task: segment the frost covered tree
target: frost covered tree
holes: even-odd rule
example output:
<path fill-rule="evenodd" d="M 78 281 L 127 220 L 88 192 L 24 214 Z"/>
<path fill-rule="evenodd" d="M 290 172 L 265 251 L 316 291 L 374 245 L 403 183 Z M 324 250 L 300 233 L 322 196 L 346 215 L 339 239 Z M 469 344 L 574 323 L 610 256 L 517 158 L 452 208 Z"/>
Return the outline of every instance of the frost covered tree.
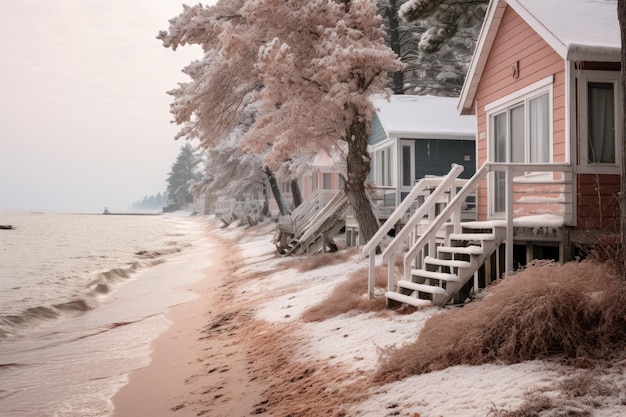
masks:
<path fill-rule="evenodd" d="M 184 6 L 182 14 L 170 20 L 169 29 L 158 34 L 164 45 L 175 50 L 179 45 L 194 44 L 202 46 L 204 57 L 183 69 L 193 79 L 170 93 L 175 97 L 171 109 L 177 123 L 183 125 L 178 137 L 199 138 L 205 147 L 213 146 L 238 124 L 247 105 L 254 104 L 257 109 L 253 123 L 243 137 L 241 144 L 245 151 L 264 155 L 264 163 L 273 169 L 296 154 L 312 154 L 322 148 L 332 154 L 339 151 L 341 141 L 347 144 L 346 160 L 347 170 L 346 191 L 365 239 L 372 238 L 378 227 L 364 184 L 370 168 L 367 140 L 373 108 L 370 99 L 372 95 L 384 93 L 386 72 L 396 71 L 402 67 L 394 53 L 384 43 L 380 17 L 373 2 L 365 0 L 221 0 L 214 6 Z"/>
<path fill-rule="evenodd" d="M 412 24 L 412 33 L 418 40 L 416 51 L 403 51 L 401 55 L 407 66 L 404 71 L 405 75 L 405 90 L 415 94 L 431 94 L 445 96 L 457 96 L 460 92 L 464 79 L 486 11 L 489 0 L 394 0 L 400 4 L 399 13 L 406 26 Z M 383 0 L 391 3 L 392 0 Z"/>
<path fill-rule="evenodd" d="M 199 167 L 202 161 L 200 157 L 195 153 L 192 145 L 188 143 L 181 147 L 180 151 L 168 174 L 167 181 L 167 187 L 168 199 L 181 207 L 191 196 L 190 187 L 197 181 L 201 180 L 201 175 Z"/>

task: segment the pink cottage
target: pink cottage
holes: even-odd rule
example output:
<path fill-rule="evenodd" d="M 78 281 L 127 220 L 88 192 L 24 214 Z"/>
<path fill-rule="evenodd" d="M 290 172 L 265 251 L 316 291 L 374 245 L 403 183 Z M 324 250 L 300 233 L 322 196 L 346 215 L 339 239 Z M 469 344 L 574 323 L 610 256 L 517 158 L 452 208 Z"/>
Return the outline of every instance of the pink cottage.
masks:
<path fill-rule="evenodd" d="M 542 216 L 547 225 L 559 225 L 558 236 L 539 236 L 539 244 L 560 245 L 559 259 L 564 260 L 571 256 L 571 242 L 583 242 L 599 232 L 613 231 L 619 218 L 617 195 L 620 187 L 621 137 L 622 125 L 620 68 L 621 50 L 616 0 L 491 0 L 486 17 L 459 101 L 460 113 L 477 115 L 477 166 L 487 163 L 520 164 L 507 183 L 505 170 L 493 170 L 478 188 L 478 215 L 481 220 L 503 218 L 506 212 L 506 195 L 512 186 L 512 209 L 514 218 L 537 216 L 534 226 L 541 226 Z M 551 164 L 553 169 L 544 172 L 538 165 Z M 523 243 L 523 232 L 515 240 Z"/>
<path fill-rule="evenodd" d="M 448 204 L 424 221 L 424 217 L 441 199 L 425 204 L 382 254 L 389 267 L 388 302 L 419 305 L 425 302 L 443 305 L 454 299 L 461 301 L 488 283 L 536 258 L 551 258 L 562 262 L 573 258 L 577 246 L 595 241 L 600 233 L 612 233 L 618 225 L 622 138 L 621 78 L 620 73 L 621 48 L 616 0 L 491 0 L 458 104 L 459 113 L 476 115 L 477 126 L 476 149 L 477 172 L 459 189 L 454 166 L 447 179 L 437 180 L 438 187 L 447 186 Z M 476 198 L 477 221 L 464 223 L 458 213 L 467 198 Z M 404 273 L 399 278 L 393 267 L 399 255 L 404 256 Z M 377 236 L 362 250 L 373 258 L 374 249 L 382 238 Z M 402 242 L 408 242 L 409 252 L 401 252 Z M 373 294 L 373 273 L 370 273 L 370 294 Z M 389 229 L 389 225 L 382 225 L 381 236 Z"/>

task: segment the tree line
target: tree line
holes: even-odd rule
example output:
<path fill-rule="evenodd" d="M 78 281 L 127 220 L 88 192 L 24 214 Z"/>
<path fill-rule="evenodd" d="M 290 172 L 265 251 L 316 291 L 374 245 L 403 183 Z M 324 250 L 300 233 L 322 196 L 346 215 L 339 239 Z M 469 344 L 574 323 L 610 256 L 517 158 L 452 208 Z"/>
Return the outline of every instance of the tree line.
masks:
<path fill-rule="evenodd" d="M 458 94 L 482 19 L 487 1 L 432 0 L 420 1 L 304 0 L 289 2 L 220 0 L 213 6 L 183 6 L 183 10 L 158 37 L 166 48 L 175 49 L 187 45 L 200 45 L 204 54 L 182 70 L 190 79 L 168 92 L 173 98 L 171 112 L 180 129 L 176 137 L 198 141 L 206 161 L 203 174 L 195 189 L 201 192 L 236 194 L 248 189 L 266 194 L 273 178 L 292 179 L 300 172 L 309 169 L 314 156 L 320 150 L 343 157 L 346 163 L 345 189 L 364 237 L 367 241 L 379 228 L 364 186 L 371 163 L 367 148 L 370 121 L 374 111 L 371 98 L 391 92 Z"/>

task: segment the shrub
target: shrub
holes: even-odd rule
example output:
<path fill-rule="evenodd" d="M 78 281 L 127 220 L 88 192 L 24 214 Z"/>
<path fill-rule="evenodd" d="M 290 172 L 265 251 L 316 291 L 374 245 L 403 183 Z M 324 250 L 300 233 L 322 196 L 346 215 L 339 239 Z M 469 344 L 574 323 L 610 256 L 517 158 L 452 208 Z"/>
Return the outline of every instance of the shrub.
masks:
<path fill-rule="evenodd" d="M 362 269 L 352 273 L 348 280 L 337 285 L 327 299 L 304 312 L 302 316 L 303 320 L 311 322 L 318 321 L 322 321 L 354 310 L 365 311 L 380 311 L 386 309 L 386 298 L 380 295 L 371 301 L 368 297 L 367 269 Z M 378 266 L 375 270 L 375 287 L 385 289 L 387 285 L 387 270 L 386 266 Z"/>
<path fill-rule="evenodd" d="M 537 263 L 489 288 L 484 299 L 467 305 L 454 311 L 433 316 L 426 323 L 417 340 L 409 345 L 387 352 L 375 376 L 377 382 L 388 382 L 414 375 L 461 364 L 475 365 L 497 361 L 512 363 L 558 355 L 583 362 L 589 358 L 601 358 L 617 347 L 626 346 L 626 283 L 606 265 L 588 260 L 560 265 L 553 263 Z"/>

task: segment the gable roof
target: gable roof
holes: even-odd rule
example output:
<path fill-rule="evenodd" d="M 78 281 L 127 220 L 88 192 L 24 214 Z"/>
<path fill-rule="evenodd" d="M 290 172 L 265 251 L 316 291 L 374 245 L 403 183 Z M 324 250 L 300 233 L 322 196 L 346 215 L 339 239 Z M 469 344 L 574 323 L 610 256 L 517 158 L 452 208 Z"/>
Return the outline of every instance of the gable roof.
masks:
<path fill-rule="evenodd" d="M 387 137 L 420 139 L 418 138 L 437 139 L 461 139 L 474 140 L 476 133 L 476 120 L 474 116 L 461 116 L 456 109 L 456 104 L 459 98 L 409 95 L 392 95 L 389 100 L 385 98 L 377 98 L 372 101 L 376 110 L 376 115 Z"/>
<path fill-rule="evenodd" d="M 495 37 L 507 6 L 512 8 L 534 30 L 565 60 L 584 61 L 621 62 L 621 46 L 619 24 L 617 16 L 617 0 L 491 0 L 486 15 L 469 68 L 458 105 L 458 110 L 463 114 L 471 114 L 473 99 Z"/>

